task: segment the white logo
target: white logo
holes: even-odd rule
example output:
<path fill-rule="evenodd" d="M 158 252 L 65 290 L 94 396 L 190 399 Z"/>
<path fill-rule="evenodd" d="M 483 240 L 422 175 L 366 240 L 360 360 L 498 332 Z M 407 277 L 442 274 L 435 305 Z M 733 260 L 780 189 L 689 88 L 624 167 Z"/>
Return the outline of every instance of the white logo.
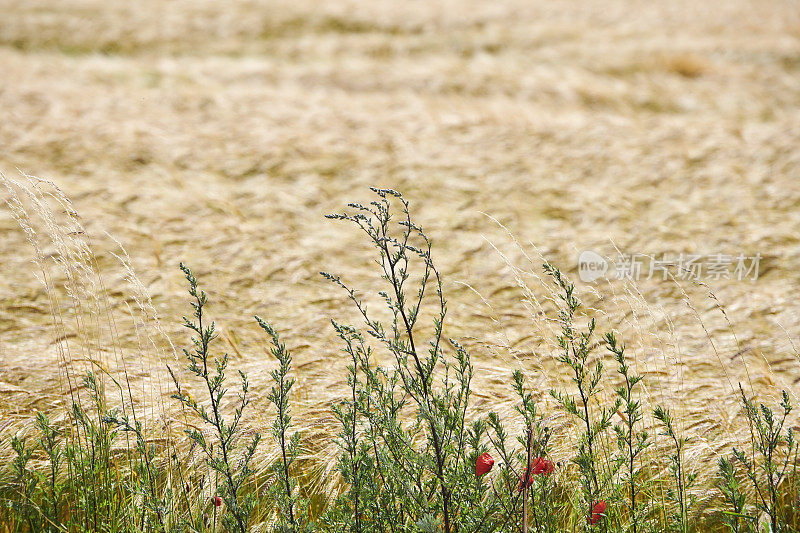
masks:
<path fill-rule="evenodd" d="M 609 266 L 607 260 L 594 251 L 587 250 L 580 253 L 578 258 L 579 276 L 582 282 L 592 282 L 603 276 L 607 271 Z"/>

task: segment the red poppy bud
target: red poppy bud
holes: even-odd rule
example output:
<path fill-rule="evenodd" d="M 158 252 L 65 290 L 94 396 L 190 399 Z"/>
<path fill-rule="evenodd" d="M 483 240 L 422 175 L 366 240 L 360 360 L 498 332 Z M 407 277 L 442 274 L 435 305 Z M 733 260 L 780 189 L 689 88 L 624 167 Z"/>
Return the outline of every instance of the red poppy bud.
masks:
<path fill-rule="evenodd" d="M 215 507 L 219 507 L 221 506 L 223 501 L 221 497 L 219 496 L 214 496 L 212 499 L 212 501 Z"/>
<path fill-rule="evenodd" d="M 477 458 L 475 468 L 476 477 L 480 477 L 488 472 L 493 468 L 494 460 L 489 453 L 484 453 Z"/>
<path fill-rule="evenodd" d="M 589 516 L 587 516 L 587 519 L 591 525 L 594 525 L 601 520 L 601 518 L 605 515 L 606 505 L 605 500 L 599 500 L 592 508 L 592 514 Z"/>

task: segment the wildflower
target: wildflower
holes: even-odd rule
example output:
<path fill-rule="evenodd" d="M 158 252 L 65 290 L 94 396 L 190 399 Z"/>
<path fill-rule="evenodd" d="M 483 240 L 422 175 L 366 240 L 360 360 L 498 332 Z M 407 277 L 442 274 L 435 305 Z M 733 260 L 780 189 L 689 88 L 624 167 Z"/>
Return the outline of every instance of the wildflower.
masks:
<path fill-rule="evenodd" d="M 532 463 L 531 473 L 534 475 L 547 475 L 551 474 L 554 470 L 555 466 L 551 460 L 541 457 L 535 459 Z"/>
<path fill-rule="evenodd" d="M 489 453 L 484 453 L 477 458 L 475 468 L 476 477 L 480 477 L 488 472 L 493 468 L 494 460 Z"/>
<path fill-rule="evenodd" d="M 518 491 L 522 491 L 525 488 L 530 487 L 533 483 L 533 476 L 540 475 L 549 475 L 554 471 L 555 467 L 554 463 L 550 460 L 543 457 L 536 457 L 532 462 L 527 477 L 527 484 L 524 480 L 526 476 L 521 476 Z"/>
<path fill-rule="evenodd" d="M 606 504 L 604 500 L 599 500 L 593 506 L 591 515 L 586 517 L 591 525 L 594 525 L 601 520 L 602 517 L 605 516 Z"/>
<path fill-rule="evenodd" d="M 221 497 L 219 496 L 214 496 L 212 499 L 212 501 L 215 507 L 219 507 L 221 506 L 223 501 Z"/>

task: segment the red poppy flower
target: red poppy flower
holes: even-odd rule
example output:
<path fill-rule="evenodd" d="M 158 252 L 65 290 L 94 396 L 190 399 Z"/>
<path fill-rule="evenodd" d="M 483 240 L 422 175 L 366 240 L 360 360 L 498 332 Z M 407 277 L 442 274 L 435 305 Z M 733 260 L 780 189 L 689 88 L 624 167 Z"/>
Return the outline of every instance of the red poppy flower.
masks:
<path fill-rule="evenodd" d="M 476 461 L 475 468 L 476 477 L 480 477 L 488 472 L 493 468 L 494 460 L 489 453 L 484 453 L 478 457 Z"/>
<path fill-rule="evenodd" d="M 602 517 L 605 516 L 606 504 L 604 500 L 599 500 L 592 508 L 592 514 L 589 516 L 587 516 L 587 519 L 591 525 L 594 525 L 601 520 Z"/>
<path fill-rule="evenodd" d="M 520 482 L 518 487 L 518 491 L 522 491 L 523 489 L 531 486 L 533 482 L 533 476 L 540 475 L 549 475 L 554 471 L 555 467 L 554 463 L 550 460 L 543 457 L 537 457 L 532 460 L 530 470 L 527 479 L 527 484 L 524 480 L 525 476 L 520 476 Z"/>
<path fill-rule="evenodd" d="M 533 460 L 531 467 L 531 473 L 534 475 L 547 475 L 551 474 L 554 470 L 555 466 L 551 460 L 541 457 L 540 457 Z"/>
<path fill-rule="evenodd" d="M 214 496 L 212 499 L 212 501 L 215 507 L 219 507 L 221 506 L 223 501 L 221 497 L 219 496 Z"/>

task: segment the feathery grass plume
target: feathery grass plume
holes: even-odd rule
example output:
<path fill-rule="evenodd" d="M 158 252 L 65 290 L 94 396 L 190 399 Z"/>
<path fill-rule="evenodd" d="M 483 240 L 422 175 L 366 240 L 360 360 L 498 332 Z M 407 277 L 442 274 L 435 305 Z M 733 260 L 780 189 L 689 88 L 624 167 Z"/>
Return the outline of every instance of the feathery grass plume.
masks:
<path fill-rule="evenodd" d="M 39 338 L 43 349 L 30 360 L 56 370 L 55 381 L 68 408 L 64 413 L 67 422 L 48 409 L 55 422 L 51 424 L 47 415 L 37 414 L 35 425 L 40 434 L 39 449 L 32 463 L 43 487 L 47 485 L 49 490 L 35 492 L 36 504 L 47 527 L 91 531 L 107 528 L 132 528 L 141 522 L 138 504 L 128 491 L 132 471 L 139 460 L 128 439 L 116 439 L 112 428 L 103 420 L 111 404 L 124 414 L 132 415 L 134 404 L 142 406 L 138 419 L 147 422 L 163 414 L 160 387 L 167 370 L 160 365 L 153 366 L 150 354 L 163 352 L 154 341 L 155 332 L 168 341 L 156 320 L 148 321 L 146 308 L 139 317 L 125 301 L 123 306 L 112 305 L 100 268 L 103 259 L 95 256 L 80 217 L 68 197 L 53 182 L 26 175 L 19 179 L 11 179 L 0 173 L 0 185 L 6 194 L 5 203 L 33 251 L 34 275 L 44 290 L 41 312 L 49 315 L 50 325 Z M 134 349 L 139 357 L 125 357 L 125 335 L 132 332 Z M 150 439 L 166 440 L 151 425 L 144 431 Z M 103 384 L 109 378 L 116 383 L 118 395 L 108 393 Z M 140 283 L 128 268 L 127 284 Z M 119 316 L 118 309 L 128 309 L 128 315 Z M 58 364 L 49 365 L 54 353 Z M 121 388 L 114 376 L 125 382 Z M 6 518 L 0 508 L 0 523 Z M 142 307 L 136 293 L 132 298 Z M 41 399 L 50 399 L 46 390 Z"/>
<path fill-rule="evenodd" d="M 689 512 L 696 500 L 695 495 L 688 492 L 696 480 L 696 473 L 687 473 L 684 461 L 684 449 L 688 440 L 677 433 L 672 415 L 669 410 L 657 405 L 653 412 L 654 416 L 660 423 L 662 427 L 662 435 L 668 437 L 673 447 L 673 452 L 669 457 L 669 467 L 675 487 L 670 487 L 667 492 L 668 499 L 678 507 L 678 512 L 670 514 L 668 523 L 672 530 L 687 533 L 690 528 Z"/>
<path fill-rule="evenodd" d="M 630 372 L 625 356 L 625 346 L 619 342 L 613 332 L 606 332 L 604 339 L 607 349 L 613 353 L 618 364 L 618 373 L 623 377 L 623 384 L 616 388 L 617 399 L 621 402 L 624 424 L 614 424 L 613 429 L 616 435 L 617 446 L 620 453 L 621 481 L 625 488 L 630 525 L 628 529 L 633 533 L 641 532 L 648 513 L 646 505 L 640 505 L 637 499 L 642 489 L 642 461 L 641 456 L 651 443 L 648 433 L 640 428 L 643 421 L 643 413 L 639 397 L 634 397 L 634 392 L 643 378 Z"/>
<path fill-rule="evenodd" d="M 310 524 L 307 517 L 307 503 L 299 498 L 294 464 L 299 454 L 301 435 L 299 431 L 291 431 L 291 417 L 289 409 L 289 396 L 296 379 L 289 377 L 292 360 L 291 355 L 273 327 L 257 315 L 255 318 L 260 327 L 269 335 L 271 345 L 270 352 L 280 365 L 270 373 L 274 383 L 268 397 L 269 401 L 274 404 L 277 410 L 277 415 L 272 427 L 272 435 L 280 445 L 280 456 L 270 469 L 276 474 L 276 480 L 272 488 L 272 496 L 278 507 L 278 532 L 297 532 L 307 530 Z"/>
<path fill-rule="evenodd" d="M 789 531 L 790 527 L 787 521 L 787 509 L 784 504 L 781 487 L 786 479 L 790 467 L 795 468 L 799 443 L 794 439 L 794 428 L 787 427 L 787 418 L 793 409 L 786 390 L 782 391 L 777 415 L 763 403 L 759 404 L 748 398 L 740 383 L 739 388 L 743 405 L 750 429 L 751 439 L 751 448 L 749 454 L 738 448 L 733 448 L 733 459 L 741 467 L 756 493 L 755 507 L 768 517 L 771 532 L 778 533 Z"/>
<path fill-rule="evenodd" d="M 590 318 L 585 331 L 580 331 L 575 325 L 576 313 L 582 304 L 574 294 L 574 284 L 568 281 L 557 268 L 547 262 L 542 266 L 558 287 L 561 305 L 558 311 L 558 319 L 561 326 L 561 332 L 557 334 L 559 353 L 557 360 L 570 368 L 572 376 L 571 380 L 577 391 L 577 396 L 561 391 L 551 390 L 551 394 L 568 413 L 577 419 L 582 428 L 578 444 L 578 453 L 572 460 L 580 469 L 584 515 L 590 518 L 597 514 L 595 509 L 608 482 L 608 475 L 601 478 L 598 466 L 600 454 L 598 439 L 611 425 L 611 417 L 622 405 L 619 397 L 611 407 L 592 408 L 592 402 L 599 392 L 603 373 L 602 359 L 598 358 L 594 366 L 590 366 L 589 358 L 595 346 L 594 336 L 596 323 L 594 318 Z M 592 529 L 598 520 L 588 520 L 587 528 Z"/>
<path fill-rule="evenodd" d="M 255 506 L 255 495 L 244 490 L 244 485 L 252 473 L 250 463 L 261 436 L 257 432 L 241 451 L 243 437 L 240 425 L 244 411 L 250 402 L 248 381 L 246 375 L 240 371 L 241 388 L 233 415 L 228 421 L 223 415 L 221 403 L 228 390 L 225 386 L 228 357 L 227 352 L 221 359 L 211 356 L 210 345 L 216 337 L 214 321 L 209 325 L 204 324 L 204 308 L 207 302 L 205 291 L 198 291 L 198 282 L 189 268 L 181 262 L 180 267 L 189 283 L 189 293 L 192 298 L 191 305 L 194 310 L 193 320 L 183 316 L 184 326 L 194 332 L 192 350 L 184 349 L 184 354 L 188 362 L 188 370 L 204 384 L 210 405 L 210 410 L 203 404 L 199 402 L 183 387 L 172 369 L 168 367 L 176 388 L 176 393 L 172 396 L 191 411 L 212 430 L 213 436 L 209 439 L 201 429 L 191 427 L 185 430 L 188 436 L 204 452 L 207 466 L 218 476 L 217 485 L 219 495 L 225 503 L 228 512 L 222 513 L 222 524 L 226 531 L 247 532 L 252 512 Z"/>
<path fill-rule="evenodd" d="M 26 175 L 19 181 L 13 180 L 0 173 L 0 182 L 8 194 L 5 202 L 34 251 L 35 276 L 44 286 L 47 302 L 58 361 L 58 383 L 70 409 L 66 412 L 69 422 L 62 433 L 66 441 L 63 451 L 67 472 L 70 497 L 65 502 L 63 512 L 68 513 L 71 521 L 90 531 L 106 525 L 123 522 L 117 517 L 110 517 L 107 513 L 118 508 L 119 503 L 115 475 L 109 468 L 108 432 L 100 420 L 107 400 L 103 386 L 90 374 L 92 369 L 110 367 L 107 347 L 114 344 L 111 328 L 99 318 L 108 309 L 97 268 L 82 226 L 68 198 L 53 183 Z"/>

